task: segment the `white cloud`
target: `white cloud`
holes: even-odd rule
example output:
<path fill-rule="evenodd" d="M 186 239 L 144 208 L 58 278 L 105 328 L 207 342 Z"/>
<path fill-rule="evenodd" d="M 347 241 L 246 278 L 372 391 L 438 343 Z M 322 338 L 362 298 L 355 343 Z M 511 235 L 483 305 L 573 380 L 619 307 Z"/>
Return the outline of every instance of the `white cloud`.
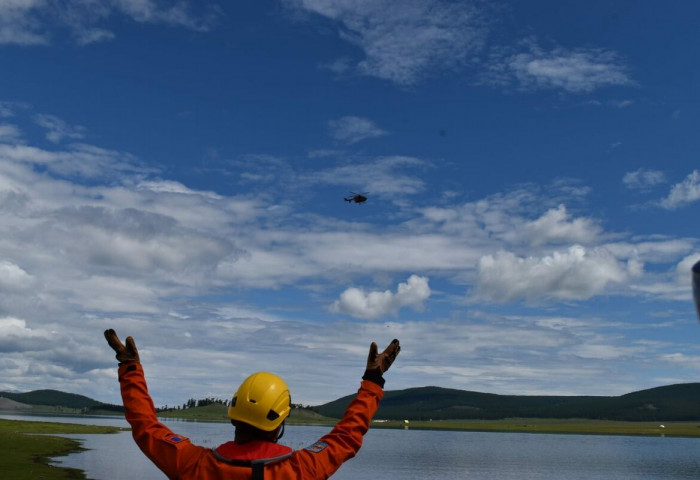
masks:
<path fill-rule="evenodd" d="M 406 283 L 400 283 L 395 294 L 388 290 L 368 292 L 358 288 L 349 288 L 341 294 L 340 299 L 332 303 L 331 310 L 335 312 L 348 314 L 354 317 L 368 319 L 377 319 L 389 315 L 396 315 L 399 309 L 406 307 L 422 310 L 424 302 L 431 296 L 431 290 L 428 284 L 428 278 L 411 274 Z"/>
<path fill-rule="evenodd" d="M 545 195 L 538 186 L 530 185 L 523 185 L 517 188 L 509 189 L 507 193 L 494 194 L 473 202 L 445 207 L 427 207 L 420 210 L 426 221 L 445 234 L 466 236 L 475 242 L 499 242 L 501 247 L 511 248 L 524 245 L 539 246 L 547 244 L 576 243 L 588 244 L 600 241 L 605 235 L 597 220 L 590 218 L 572 218 L 563 202 L 578 204 L 588 193 L 588 189 L 566 182 L 556 182 L 547 186 Z M 541 214 L 543 208 L 548 210 Z"/>
<path fill-rule="evenodd" d="M 321 183 L 331 185 L 342 185 L 347 186 L 356 191 L 366 191 L 375 196 L 389 198 L 398 203 L 404 201 L 402 195 L 419 193 L 424 190 L 424 182 L 420 177 L 409 173 L 410 169 L 421 169 L 430 167 L 429 163 L 415 157 L 399 156 L 379 157 L 371 162 L 353 162 L 348 164 L 317 171 L 299 176 L 298 180 L 314 183 Z"/>
<path fill-rule="evenodd" d="M 0 118 L 6 118 L 11 117 L 14 115 L 13 108 L 13 104 L 9 102 L 6 102 L 0 101 Z"/>
<path fill-rule="evenodd" d="M 570 300 L 583 300 L 604 293 L 610 284 L 618 284 L 626 280 L 630 273 L 627 266 L 619 262 L 606 249 L 587 249 L 581 246 L 572 246 L 567 251 L 554 253 L 548 256 L 521 258 L 510 252 L 502 251 L 494 255 L 486 255 L 479 261 L 475 298 L 503 302 L 544 298 Z M 639 272 L 638 265 L 634 264 L 630 270 L 635 273 Z"/>
<path fill-rule="evenodd" d="M 697 253 L 697 247 L 691 248 L 683 251 L 685 253 L 691 249 L 696 251 L 687 255 L 677 262 L 674 268 L 668 272 L 660 273 L 649 277 L 645 283 L 635 284 L 631 286 L 631 290 L 642 292 L 652 297 L 661 298 L 685 302 L 689 302 L 692 295 L 692 275 L 691 270 L 694 264 L 700 261 L 700 253 Z"/>
<path fill-rule="evenodd" d="M 66 150 L 58 151 L 50 151 L 27 145 L 6 145 L 0 144 L 0 161 L 20 162 L 30 165 L 42 165 L 53 173 L 64 176 L 76 176 L 86 178 L 101 178 L 113 176 L 117 173 L 133 173 L 150 171 L 139 166 L 135 157 L 115 151 L 84 144 L 72 144 Z"/>
<path fill-rule="evenodd" d="M 628 75 L 626 66 L 616 53 L 602 49 L 569 49 L 557 47 L 547 51 L 536 45 L 532 39 L 527 39 L 524 43 L 528 48 L 526 52 L 513 53 L 514 48 L 494 49 L 488 70 L 482 73 L 483 83 L 505 86 L 515 85 L 520 89 L 526 90 L 547 89 L 557 89 L 576 94 L 589 93 L 602 87 L 631 85 L 634 83 Z"/>
<path fill-rule="evenodd" d="M 635 102 L 631 100 L 614 100 L 616 101 L 611 101 L 611 105 L 612 105 L 617 108 L 627 108 L 633 105 L 634 105 Z"/>
<path fill-rule="evenodd" d="M 47 8 L 49 4 L 44 0 L 15 0 L 11 1 L 0 2 L 0 45 L 5 44 L 34 45 L 47 43 L 47 39 L 45 35 L 40 32 L 39 22 L 35 15 L 35 10 L 42 8 Z"/>
<path fill-rule="evenodd" d="M 37 124 L 47 130 L 46 137 L 49 140 L 54 143 L 58 143 L 65 138 L 74 139 L 80 139 L 85 137 L 85 128 L 81 126 L 72 126 L 56 116 L 44 114 L 37 114 L 34 119 Z"/>
<path fill-rule="evenodd" d="M 694 250 L 695 242 L 691 239 L 678 238 L 678 239 L 659 237 L 661 238 L 646 240 L 639 240 L 633 243 L 621 241 L 613 243 L 608 243 L 602 246 L 618 258 L 629 258 L 642 259 L 647 262 L 658 263 L 673 262 L 681 256 L 685 255 Z"/>
<path fill-rule="evenodd" d="M 562 243 L 581 243 L 588 244 L 594 242 L 601 235 L 602 229 L 594 222 L 590 219 L 584 218 L 577 218 L 569 221 L 569 214 L 563 204 L 554 209 L 550 209 L 539 218 L 525 225 L 525 229 L 534 245 L 540 245 L 551 242 Z"/>
<path fill-rule="evenodd" d="M 609 344 L 605 344 L 589 343 L 589 344 L 570 346 L 569 353 L 576 356 L 587 359 L 613 360 L 623 357 L 637 356 L 644 353 L 647 349 L 641 346 L 627 347 L 623 347 L 619 345 Z"/>
<path fill-rule="evenodd" d="M 691 272 L 692 267 L 698 262 L 700 261 L 700 253 L 694 253 L 683 258 L 678 264 L 675 272 L 676 278 L 679 284 L 685 287 L 690 284 Z"/>
<path fill-rule="evenodd" d="M 12 317 L 0 317 L 0 339 L 8 339 L 9 337 L 22 338 L 31 338 L 38 337 L 45 338 L 49 337 L 49 332 L 42 330 L 37 330 L 27 327 L 27 324 L 25 320 Z"/>
<path fill-rule="evenodd" d="M 204 196 L 215 200 L 222 199 L 222 197 L 212 192 L 196 191 L 189 188 L 179 182 L 166 180 L 157 180 L 159 181 L 150 180 L 139 182 L 136 186 L 137 189 L 141 189 L 148 190 L 155 193 L 162 193 L 186 195 L 193 195 Z"/>
<path fill-rule="evenodd" d="M 329 126 L 333 137 L 338 140 L 349 144 L 353 144 L 363 140 L 382 136 L 388 134 L 369 119 L 353 116 L 346 116 L 335 120 L 329 121 Z"/>
<path fill-rule="evenodd" d="M 683 182 L 673 185 L 667 197 L 659 201 L 659 205 L 663 208 L 670 210 L 676 209 L 697 201 L 700 200 L 700 171 L 694 170 L 685 178 Z"/>
<path fill-rule="evenodd" d="M 20 140 L 22 136 L 20 130 L 16 126 L 9 124 L 0 124 L 0 142 L 12 143 L 16 142 Z"/>
<path fill-rule="evenodd" d="M 26 290 L 32 286 L 34 282 L 33 277 L 20 267 L 14 263 L 4 260 L 0 261 L 0 291 L 6 292 L 9 291 L 21 291 Z"/>
<path fill-rule="evenodd" d="M 39 45 L 50 43 L 58 30 L 68 30 L 77 43 L 83 45 L 113 39 L 115 34 L 99 25 L 115 15 L 122 15 L 136 22 L 177 26 L 200 31 L 207 30 L 218 15 L 216 9 L 212 8 L 202 14 L 192 13 L 197 4 L 189 1 L 161 2 L 154 0 L 113 0 L 97 2 L 93 0 L 67 0 L 58 5 L 54 1 L 42 0 L 12 0 L 0 2 L 0 44 Z"/>
<path fill-rule="evenodd" d="M 300 9 L 318 14 L 338 22 L 342 25 L 340 32 L 341 37 L 362 49 L 365 58 L 356 64 L 356 71 L 361 74 L 382 78 L 404 86 L 413 85 L 425 77 L 435 75 L 444 70 L 460 67 L 467 61 L 469 54 L 482 48 L 486 31 L 483 15 L 471 2 L 442 2 L 434 0 L 404 0 L 399 8 L 391 0 L 288 0 L 288 4 Z M 346 68 L 345 60 L 342 65 Z"/>
<path fill-rule="evenodd" d="M 658 185 L 666 182 L 666 177 L 663 171 L 641 168 L 635 171 L 626 173 L 623 178 L 623 183 L 627 188 L 639 190 L 646 190 Z"/>

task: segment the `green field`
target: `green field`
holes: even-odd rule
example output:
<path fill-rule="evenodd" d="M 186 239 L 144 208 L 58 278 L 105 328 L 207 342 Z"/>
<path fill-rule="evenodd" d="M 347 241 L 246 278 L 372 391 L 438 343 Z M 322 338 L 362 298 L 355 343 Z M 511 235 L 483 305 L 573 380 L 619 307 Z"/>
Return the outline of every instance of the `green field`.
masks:
<path fill-rule="evenodd" d="M 0 419 L 0 465 L 2 465 L 2 478 L 10 480 L 37 479 L 85 479 L 83 472 L 75 469 L 61 468 L 49 465 L 50 458 L 81 450 L 79 442 L 74 440 L 60 437 L 52 434 L 99 434 L 112 433 L 122 430 L 118 427 L 96 426 L 58 423 L 21 421 Z"/>
<path fill-rule="evenodd" d="M 700 422 L 635 422 L 577 419 L 552 419 L 524 418 L 522 419 L 485 420 L 467 420 L 413 421 L 406 423 L 400 421 L 374 422 L 371 428 L 398 428 L 421 429 L 473 431 L 534 433 L 573 434 L 626 435 L 700 437 Z"/>

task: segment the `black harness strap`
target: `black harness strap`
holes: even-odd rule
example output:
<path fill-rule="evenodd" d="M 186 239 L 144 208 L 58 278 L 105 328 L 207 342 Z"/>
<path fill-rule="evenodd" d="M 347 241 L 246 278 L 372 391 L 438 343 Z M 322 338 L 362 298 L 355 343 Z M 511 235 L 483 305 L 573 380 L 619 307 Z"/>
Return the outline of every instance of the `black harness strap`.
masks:
<path fill-rule="evenodd" d="M 265 464 L 263 463 L 254 463 L 252 466 L 252 480 L 264 480 L 264 468 Z"/>
<path fill-rule="evenodd" d="M 214 449 L 211 450 L 217 459 L 230 464 L 240 466 L 247 466 L 252 468 L 252 480 L 264 480 L 264 473 L 265 465 L 277 462 L 289 458 L 292 454 L 292 452 L 277 457 L 254 460 L 239 460 L 227 458 L 221 455 Z"/>

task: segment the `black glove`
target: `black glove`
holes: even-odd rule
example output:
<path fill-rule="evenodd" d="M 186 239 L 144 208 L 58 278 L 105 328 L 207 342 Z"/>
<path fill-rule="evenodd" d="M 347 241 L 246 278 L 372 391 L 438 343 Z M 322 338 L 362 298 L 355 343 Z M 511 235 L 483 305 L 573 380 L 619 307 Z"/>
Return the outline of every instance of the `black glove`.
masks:
<path fill-rule="evenodd" d="M 116 353 L 116 358 L 119 362 L 120 366 L 127 363 L 140 363 L 139 355 L 133 339 L 131 336 L 127 337 L 125 341 L 126 345 L 122 344 L 114 329 L 109 329 L 104 332 L 104 335 L 109 345 Z"/>
<path fill-rule="evenodd" d="M 382 374 L 387 371 L 395 360 L 401 349 L 399 340 L 394 339 L 380 355 L 378 349 L 376 342 L 371 342 L 367 363 L 367 367 L 362 378 L 373 382 L 383 388 L 385 381 Z"/>

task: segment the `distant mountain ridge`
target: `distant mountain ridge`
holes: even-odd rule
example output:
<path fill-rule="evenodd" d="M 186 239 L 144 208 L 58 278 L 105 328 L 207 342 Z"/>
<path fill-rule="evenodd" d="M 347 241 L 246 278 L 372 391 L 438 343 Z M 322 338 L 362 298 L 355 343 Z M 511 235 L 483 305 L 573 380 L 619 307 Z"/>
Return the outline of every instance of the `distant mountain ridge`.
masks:
<path fill-rule="evenodd" d="M 386 391 L 375 418 L 393 420 L 441 420 L 480 419 L 491 420 L 507 418 L 569 418 L 638 421 L 700 421 L 700 383 L 687 383 L 657 387 L 617 396 L 537 396 L 503 395 L 445 388 L 432 386 Z M 103 403 L 85 396 L 53 390 L 38 390 L 25 393 L 0 392 L 0 397 L 29 406 L 35 405 L 81 409 L 87 413 L 102 411 L 123 412 L 123 406 Z M 323 405 L 308 407 L 313 411 L 327 417 L 340 418 L 354 395 L 349 395 Z"/>
<path fill-rule="evenodd" d="M 618 396 L 535 396 L 501 395 L 435 387 L 422 387 L 386 392 L 375 418 L 393 420 L 439 420 L 525 418 L 570 418 L 635 421 L 689 421 L 700 420 L 700 383 L 690 383 L 658 387 Z M 340 417 L 354 395 L 350 395 L 311 409 L 321 414 L 330 417 Z"/>
<path fill-rule="evenodd" d="M 89 412 L 98 410 L 117 411 L 124 411 L 122 406 L 104 403 L 79 394 L 68 393 L 56 390 L 46 389 L 22 393 L 0 392 L 0 398 L 4 398 L 24 404 L 28 407 L 35 405 L 53 407 L 59 407 L 79 409 Z"/>

